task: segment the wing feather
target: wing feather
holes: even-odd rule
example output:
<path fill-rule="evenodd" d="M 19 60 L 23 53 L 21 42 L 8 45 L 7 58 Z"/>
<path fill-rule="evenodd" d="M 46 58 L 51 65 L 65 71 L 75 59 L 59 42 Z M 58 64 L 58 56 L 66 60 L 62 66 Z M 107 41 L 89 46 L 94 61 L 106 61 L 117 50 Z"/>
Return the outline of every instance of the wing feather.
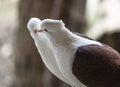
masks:
<path fill-rule="evenodd" d="M 120 54 L 116 51 L 110 47 L 106 45 L 104 45 L 104 47 L 96 45 L 89 45 L 87 46 L 82 46 L 78 48 L 76 52 L 72 70 L 73 70 L 73 74 L 82 82 L 89 87 L 120 87 Z"/>

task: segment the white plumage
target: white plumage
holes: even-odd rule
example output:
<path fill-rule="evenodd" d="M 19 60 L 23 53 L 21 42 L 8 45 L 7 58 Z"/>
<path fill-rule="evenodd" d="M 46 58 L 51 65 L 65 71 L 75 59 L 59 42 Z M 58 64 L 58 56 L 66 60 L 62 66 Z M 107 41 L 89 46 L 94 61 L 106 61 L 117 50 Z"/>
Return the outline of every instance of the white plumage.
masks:
<path fill-rule="evenodd" d="M 45 33 L 38 33 L 40 34 L 36 33 L 35 34 L 36 29 L 40 29 L 41 20 L 37 18 L 31 18 L 28 23 L 27 26 L 28 30 L 29 30 L 31 35 L 35 42 L 36 48 L 37 46 L 38 51 L 40 54 L 43 61 L 48 69 L 56 76 L 68 84 L 72 84 L 70 82 L 66 80 L 60 71 L 58 67 L 57 63 L 55 59 L 55 57 L 52 50 L 51 46 L 48 40 L 44 34 Z"/>

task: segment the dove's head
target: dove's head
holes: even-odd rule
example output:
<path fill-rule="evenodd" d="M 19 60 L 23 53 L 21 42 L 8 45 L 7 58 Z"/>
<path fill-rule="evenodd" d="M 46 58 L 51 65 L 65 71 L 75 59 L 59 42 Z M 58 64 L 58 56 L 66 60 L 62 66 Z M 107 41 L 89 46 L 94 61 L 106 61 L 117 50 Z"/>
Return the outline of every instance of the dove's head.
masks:
<path fill-rule="evenodd" d="M 40 26 L 41 30 L 41 32 L 42 32 L 51 40 L 63 40 L 64 39 L 65 41 L 65 38 L 69 38 L 70 36 L 70 31 L 65 27 L 63 22 L 60 20 L 46 19 L 44 20 L 43 20 Z"/>
<path fill-rule="evenodd" d="M 40 31 L 40 27 L 41 21 L 39 18 L 31 18 L 27 24 L 27 26 L 28 30 L 32 33 L 36 33 Z"/>
<path fill-rule="evenodd" d="M 63 24 L 62 20 L 56 20 L 50 19 L 46 19 L 42 21 L 41 26 L 41 30 L 49 33 L 59 32 L 63 30 L 64 26 L 64 22 Z"/>

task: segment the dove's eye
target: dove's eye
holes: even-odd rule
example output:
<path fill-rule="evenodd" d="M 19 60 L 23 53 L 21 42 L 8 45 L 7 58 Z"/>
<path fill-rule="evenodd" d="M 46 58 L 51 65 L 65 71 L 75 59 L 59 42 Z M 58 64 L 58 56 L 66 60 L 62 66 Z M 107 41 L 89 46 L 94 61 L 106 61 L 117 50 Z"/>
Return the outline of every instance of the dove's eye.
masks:
<path fill-rule="evenodd" d="M 48 32 L 47 28 L 46 30 L 45 28 L 44 31 Z"/>

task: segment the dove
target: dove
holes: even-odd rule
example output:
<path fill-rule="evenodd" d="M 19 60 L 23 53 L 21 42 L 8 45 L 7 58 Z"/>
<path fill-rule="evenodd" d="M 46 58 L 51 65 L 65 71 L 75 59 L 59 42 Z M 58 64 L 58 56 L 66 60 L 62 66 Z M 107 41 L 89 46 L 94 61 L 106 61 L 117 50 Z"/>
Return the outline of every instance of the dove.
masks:
<path fill-rule="evenodd" d="M 78 35 L 72 32 L 68 29 L 65 26 L 65 25 L 62 20 L 46 19 L 44 19 L 41 23 L 40 27 L 40 31 L 37 32 L 40 33 L 44 33 L 44 34 L 47 38 L 51 47 L 51 49 L 54 55 L 59 69 L 62 74 L 65 78 L 64 80 L 66 81 L 66 80 L 73 84 L 68 84 L 72 86 L 73 87 L 120 87 L 120 54 L 115 50 L 107 45 L 104 44 L 100 42 L 96 41 L 92 39 L 87 38 L 83 36 Z M 60 76 L 57 77 L 61 78 Z"/>
<path fill-rule="evenodd" d="M 41 21 L 39 18 L 32 18 L 28 21 L 27 26 L 27 27 L 30 32 L 31 36 L 33 39 L 35 43 L 35 47 L 36 46 L 39 53 L 40 54 L 43 61 L 46 66 L 50 71 L 51 72 L 57 77 L 61 80 L 68 84 L 69 84 L 73 85 L 68 81 L 67 82 L 67 78 L 66 80 L 65 78 L 60 71 L 57 64 L 55 57 L 53 53 L 52 48 L 49 41 L 45 35 L 44 33 L 37 33 L 41 31 L 40 29 Z"/>

